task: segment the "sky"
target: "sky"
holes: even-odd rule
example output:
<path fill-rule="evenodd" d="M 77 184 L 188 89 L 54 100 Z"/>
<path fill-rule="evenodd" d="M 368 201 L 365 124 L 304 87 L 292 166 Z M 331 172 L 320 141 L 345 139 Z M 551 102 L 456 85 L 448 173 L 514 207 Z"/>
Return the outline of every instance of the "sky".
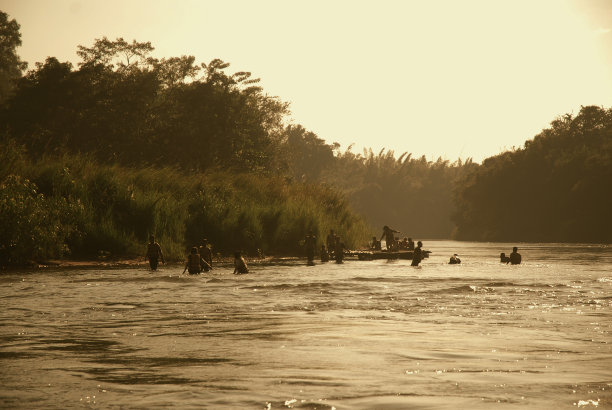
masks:
<path fill-rule="evenodd" d="M 260 80 L 265 92 L 291 104 L 290 123 L 299 124 L 329 143 L 339 142 L 342 152 L 352 146 L 353 153 L 361 153 L 364 148 L 393 150 L 397 156 L 405 152 L 431 160 L 482 159 L 525 144 L 560 115 L 578 113 L 581 106 L 595 105 L 612 108 L 612 0 L 301 0 L 0 0 L 0 8 L 21 25 L 22 45 L 17 52 L 33 68 L 49 56 L 78 64 L 77 45 L 92 46 L 96 38 L 150 41 L 155 48 L 153 55 L 159 58 L 193 54 L 199 64 L 218 58 L 231 64 L 227 72 L 249 71 Z"/>

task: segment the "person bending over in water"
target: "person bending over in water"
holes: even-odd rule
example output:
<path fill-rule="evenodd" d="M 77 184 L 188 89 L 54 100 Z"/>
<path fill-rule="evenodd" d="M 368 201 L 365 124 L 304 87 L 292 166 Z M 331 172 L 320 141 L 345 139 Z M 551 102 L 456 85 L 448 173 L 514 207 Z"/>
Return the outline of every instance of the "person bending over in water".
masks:
<path fill-rule="evenodd" d="M 418 246 L 414 249 L 413 256 L 411 266 L 418 266 L 420 262 L 421 262 L 423 258 L 422 249 L 422 242 L 418 240 L 417 245 Z"/>
<path fill-rule="evenodd" d="M 149 260 L 151 270 L 157 270 L 159 260 L 161 259 L 162 263 L 165 263 L 164 257 L 159 243 L 155 242 L 155 238 L 154 235 L 149 235 L 149 242 L 147 248 L 147 252 L 145 258 Z"/>
<path fill-rule="evenodd" d="M 506 264 L 510 263 L 510 258 L 505 255 L 506 254 L 502 252 L 500 255 L 500 262 L 502 263 L 506 263 Z"/>
<path fill-rule="evenodd" d="M 210 265 L 204 260 L 198 252 L 198 247 L 193 247 L 190 252 L 188 256 L 186 264 L 183 273 L 187 270 L 189 271 L 189 274 L 200 274 L 203 268 L 206 272 L 210 269 Z"/>
<path fill-rule="evenodd" d="M 521 262 L 521 255 L 522 254 L 518 253 L 518 249 L 517 247 L 513 247 L 513 252 L 511 253 L 509 258 L 510 264 L 514 265 L 522 263 Z"/>
<path fill-rule="evenodd" d="M 460 264 L 461 262 L 457 254 L 455 254 L 452 256 L 451 257 L 449 261 L 449 264 Z"/>
<path fill-rule="evenodd" d="M 234 255 L 234 266 L 235 268 L 233 274 L 244 274 L 249 273 L 248 267 L 246 262 L 244 258 L 241 256 L 241 252 L 235 252 Z"/>

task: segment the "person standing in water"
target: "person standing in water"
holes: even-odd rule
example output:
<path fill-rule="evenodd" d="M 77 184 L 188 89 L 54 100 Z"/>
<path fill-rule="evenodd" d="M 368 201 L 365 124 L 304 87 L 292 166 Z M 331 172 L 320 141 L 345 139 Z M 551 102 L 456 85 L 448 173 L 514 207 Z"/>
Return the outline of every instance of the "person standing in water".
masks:
<path fill-rule="evenodd" d="M 307 260 L 309 264 L 313 264 L 314 262 L 315 251 L 316 243 L 316 238 L 313 234 L 312 231 L 309 231 L 305 238 L 305 246 L 306 250 Z"/>
<path fill-rule="evenodd" d="M 330 258 L 329 254 L 323 243 L 321 246 L 321 252 L 320 254 L 321 262 L 328 262 Z"/>
<path fill-rule="evenodd" d="M 411 266 L 418 266 L 419 264 L 422 260 L 422 243 L 423 242 L 419 241 L 417 242 L 417 246 L 414 250 L 413 253 L 413 257 L 412 261 Z"/>
<path fill-rule="evenodd" d="M 344 245 L 341 241 L 341 238 L 338 236 L 336 236 L 336 239 L 334 251 L 334 255 L 336 263 L 340 264 L 343 263 L 344 249 Z"/>
<path fill-rule="evenodd" d="M 210 245 L 209 244 L 207 238 L 203 239 L 202 244 L 199 249 L 199 252 L 202 258 L 207 264 L 203 266 L 203 270 L 207 271 L 212 268 L 212 250 Z"/>
<path fill-rule="evenodd" d="M 332 228 L 326 238 L 326 244 L 329 253 L 331 257 L 333 253 L 335 248 L 336 240 L 336 236 L 333 229 Z"/>
<path fill-rule="evenodd" d="M 510 264 L 514 265 L 519 264 L 521 264 L 522 260 L 521 254 L 519 252 L 518 254 L 518 249 L 517 247 L 513 247 L 513 250 L 509 257 Z"/>
<path fill-rule="evenodd" d="M 233 274 L 244 274 L 249 273 L 248 267 L 246 262 L 244 258 L 241 256 L 241 252 L 238 251 L 234 253 L 234 264 L 235 270 L 234 268 Z"/>
<path fill-rule="evenodd" d="M 147 252 L 144 260 L 148 259 L 151 270 L 157 270 L 159 259 L 163 263 L 165 263 L 164 256 L 159 243 L 155 242 L 155 238 L 154 235 L 149 235 L 149 242 L 147 248 Z"/>
<path fill-rule="evenodd" d="M 207 271 L 211 268 L 206 261 L 202 259 L 201 255 L 198 252 L 198 248 L 194 246 L 191 250 L 186 263 L 183 273 L 187 270 L 189 271 L 189 274 L 199 274 L 203 269 Z"/>

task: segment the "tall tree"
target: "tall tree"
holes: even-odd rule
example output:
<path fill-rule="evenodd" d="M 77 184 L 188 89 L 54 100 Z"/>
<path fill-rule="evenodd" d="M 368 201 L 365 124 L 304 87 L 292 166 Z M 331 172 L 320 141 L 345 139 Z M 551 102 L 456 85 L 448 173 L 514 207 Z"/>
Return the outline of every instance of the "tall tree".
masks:
<path fill-rule="evenodd" d="M 4 101 L 11 93 L 14 87 L 15 80 L 21 77 L 22 73 L 27 67 L 27 63 L 22 61 L 15 50 L 23 43 L 21 41 L 20 26 L 15 19 L 10 20 L 7 13 L 0 11 L 0 102 Z"/>

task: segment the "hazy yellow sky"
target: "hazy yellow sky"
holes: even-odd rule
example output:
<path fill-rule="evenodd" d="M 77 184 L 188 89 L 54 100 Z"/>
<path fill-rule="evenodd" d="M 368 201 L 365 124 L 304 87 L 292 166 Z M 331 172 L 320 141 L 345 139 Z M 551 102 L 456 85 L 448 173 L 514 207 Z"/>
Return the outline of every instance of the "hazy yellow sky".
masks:
<path fill-rule="evenodd" d="M 30 67 L 49 56 L 77 64 L 76 45 L 91 46 L 96 38 L 106 37 L 152 42 L 157 58 L 193 54 L 199 63 L 218 58 L 230 63 L 230 71 L 251 71 L 267 92 L 291 103 L 292 119 L 330 143 L 339 142 L 344 149 L 354 142 L 354 153 L 365 147 L 393 149 L 398 155 L 405 151 L 435 159 L 439 156 L 450 160 L 471 157 L 478 161 L 514 146 L 519 147 L 559 115 L 578 112 L 581 105 L 612 106 L 612 0 L 511 0 L 327 1 L 251 0 L 237 1 L 155 0 L 0 0 L 0 8 L 20 23 L 23 45 L 18 51 Z"/>

